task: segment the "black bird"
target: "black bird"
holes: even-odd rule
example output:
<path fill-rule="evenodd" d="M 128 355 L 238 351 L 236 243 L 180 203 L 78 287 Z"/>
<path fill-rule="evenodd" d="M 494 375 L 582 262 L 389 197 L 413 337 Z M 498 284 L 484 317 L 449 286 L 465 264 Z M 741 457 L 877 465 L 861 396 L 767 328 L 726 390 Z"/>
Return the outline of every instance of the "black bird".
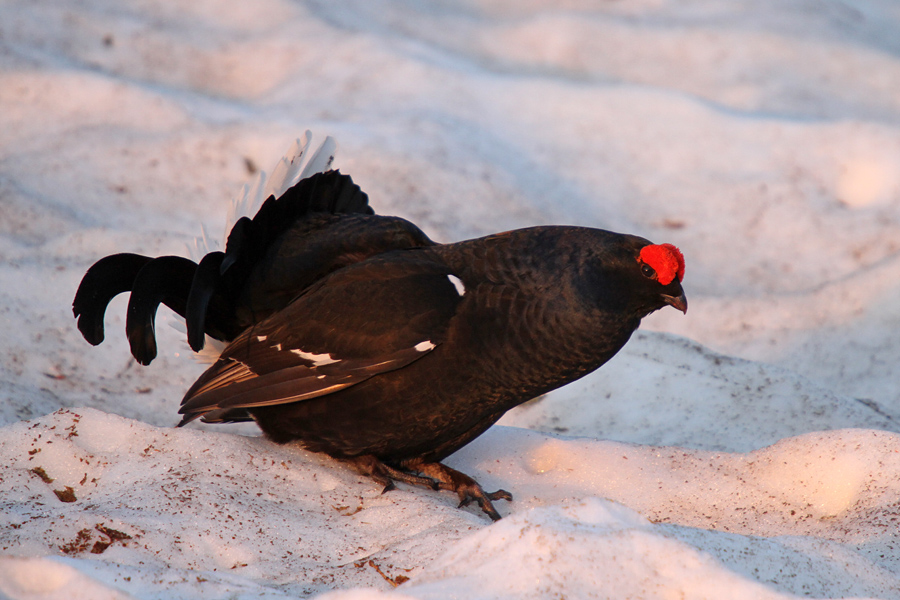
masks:
<path fill-rule="evenodd" d="M 199 417 L 211 423 L 254 419 L 268 438 L 278 443 L 297 441 L 308 449 L 345 460 L 389 489 L 398 481 L 455 491 L 464 505 L 474 500 L 491 519 L 501 518 L 491 501 L 512 498 L 504 489 L 488 494 L 471 478 L 439 462 L 481 434 L 511 408 L 590 373 L 618 353 L 645 316 L 669 304 L 685 313 L 688 305 L 681 285 L 685 263 L 679 250 L 670 244 L 655 245 L 643 238 L 590 228 L 553 226 L 527 228 L 451 244 L 435 244 L 409 221 L 372 214 L 365 197 L 346 175 L 330 172 L 306 179 L 277 199 L 271 197 L 253 219 L 240 220 L 231 232 L 225 252 L 208 254 L 198 266 L 186 259 L 118 255 L 101 260 L 86 273 L 73 305 L 81 330 L 90 343 L 102 342 L 102 320 L 106 305 L 115 293 L 132 289 L 127 328 L 135 358 L 146 363 L 156 354 L 151 323 L 159 301 L 186 317 L 190 344 L 197 350 L 206 334 L 229 343 L 219 358 L 184 395 L 181 426 Z M 123 264 L 122 275 L 108 266 Z"/>

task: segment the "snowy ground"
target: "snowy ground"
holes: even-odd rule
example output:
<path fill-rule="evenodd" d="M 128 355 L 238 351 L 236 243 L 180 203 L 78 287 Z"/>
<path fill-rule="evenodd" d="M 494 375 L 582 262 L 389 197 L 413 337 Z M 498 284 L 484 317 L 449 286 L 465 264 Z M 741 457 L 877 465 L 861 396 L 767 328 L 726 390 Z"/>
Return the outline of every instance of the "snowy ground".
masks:
<path fill-rule="evenodd" d="M 0 595 L 14 599 L 225 598 L 786 598 L 900 597 L 900 157 L 900 4 L 892 0 L 834 0 L 406 1 L 52 1 L 8 0 L 0 5 L 0 445 Z M 409 217 L 435 239 L 449 241 L 532 224 L 582 224 L 630 232 L 683 248 L 690 313 L 660 311 L 616 358 L 594 375 L 521 408 L 448 461 L 492 489 L 507 488 L 517 500 L 497 503 L 504 519 L 493 525 L 475 509 L 457 510 L 451 495 L 406 488 L 382 496 L 374 484 L 325 457 L 265 442 L 251 426 L 171 428 L 182 393 L 202 370 L 160 310 L 160 357 L 147 369 L 131 361 L 123 334 L 125 298 L 116 299 L 107 314 L 107 341 L 91 349 L 76 331 L 70 301 L 87 266 L 109 253 L 182 254 L 201 227 L 220 233 L 230 200 L 257 169 L 268 169 L 305 129 L 340 140 L 338 165 L 368 192 L 377 211 Z"/>

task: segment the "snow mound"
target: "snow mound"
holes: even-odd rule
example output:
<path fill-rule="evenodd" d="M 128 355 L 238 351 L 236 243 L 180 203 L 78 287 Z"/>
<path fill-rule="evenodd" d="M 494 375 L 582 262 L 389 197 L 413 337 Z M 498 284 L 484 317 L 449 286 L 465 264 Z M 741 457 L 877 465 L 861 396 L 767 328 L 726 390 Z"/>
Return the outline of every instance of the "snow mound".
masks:
<path fill-rule="evenodd" d="M 453 495 L 405 487 L 383 495 L 376 484 L 330 458 L 257 438 L 188 429 L 166 429 L 86 408 L 66 411 L 0 428 L 0 454 L 10 460 L 0 484 L 3 526 L 0 543 L 4 554 L 34 561 L 0 563 L 0 574 L 46 568 L 46 594 L 54 593 L 53 581 L 93 581 L 99 598 L 138 597 L 291 597 L 361 586 L 384 591 L 399 583 L 410 598 L 437 598 L 458 593 L 484 598 L 549 597 L 559 593 L 591 598 L 591 589 L 616 598 L 659 597 L 674 589 L 688 597 L 717 597 L 734 587 L 734 597 L 781 597 L 792 594 L 828 596 L 835 589 L 851 595 L 884 597 L 900 584 L 900 557 L 894 549 L 900 492 L 900 435 L 868 430 L 846 430 L 802 435 L 753 452 L 735 454 L 556 437 L 517 428 L 496 427 L 454 456 L 449 464 L 474 476 L 487 488 L 505 487 L 515 495 L 515 502 L 498 504 L 506 518 L 493 526 L 477 509 L 458 510 Z M 8 576 L 4 593 L 17 600 L 44 593 Z M 370 592 L 351 592 L 334 597 L 365 598 Z"/>

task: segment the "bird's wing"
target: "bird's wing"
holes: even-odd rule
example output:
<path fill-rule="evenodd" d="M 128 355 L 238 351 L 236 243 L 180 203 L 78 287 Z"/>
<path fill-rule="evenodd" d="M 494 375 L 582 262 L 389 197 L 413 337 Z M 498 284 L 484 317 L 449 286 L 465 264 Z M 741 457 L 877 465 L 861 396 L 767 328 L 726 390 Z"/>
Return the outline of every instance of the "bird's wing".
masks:
<path fill-rule="evenodd" d="M 369 260 L 341 270 L 322 280 L 281 311 L 241 334 L 225 350 L 219 359 L 187 392 L 180 411 L 185 416 L 182 424 L 208 412 L 267 406 L 306 400 L 338 391 L 381 373 L 401 368 L 428 354 L 443 341 L 447 328 L 463 297 L 447 266 L 422 257 L 420 252 L 411 250 Z"/>

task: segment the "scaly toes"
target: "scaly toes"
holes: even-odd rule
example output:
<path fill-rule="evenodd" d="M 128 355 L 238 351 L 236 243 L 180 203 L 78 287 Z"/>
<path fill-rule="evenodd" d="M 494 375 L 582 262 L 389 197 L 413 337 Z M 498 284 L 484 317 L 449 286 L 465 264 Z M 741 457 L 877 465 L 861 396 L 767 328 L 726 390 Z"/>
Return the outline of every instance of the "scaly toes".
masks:
<path fill-rule="evenodd" d="M 453 491 L 458 495 L 461 507 L 468 505 L 473 501 L 477 502 L 482 511 L 495 521 L 502 517 L 492 505 L 493 500 L 503 500 L 512 501 L 512 495 L 503 489 L 487 494 L 480 485 L 472 478 L 464 474 L 438 462 L 428 462 L 419 458 L 405 460 L 400 463 L 401 467 L 407 472 L 418 473 L 425 477 L 406 475 L 407 478 L 416 478 L 429 481 L 435 484 L 437 489 Z M 404 480 L 394 476 L 391 472 L 392 478 L 400 481 Z M 385 466 L 386 469 L 392 470 L 394 468 Z"/>
<path fill-rule="evenodd" d="M 502 489 L 491 493 L 485 493 L 483 489 L 477 484 L 462 486 L 456 490 L 460 499 L 459 508 L 469 505 L 474 500 L 484 512 L 494 521 L 500 520 L 501 516 L 492 504 L 492 500 L 504 499 L 502 500 L 512 501 L 512 495 L 508 492 Z"/>
<path fill-rule="evenodd" d="M 511 493 L 502 489 L 485 495 L 491 500 L 501 500 L 513 501 L 513 497 Z"/>

